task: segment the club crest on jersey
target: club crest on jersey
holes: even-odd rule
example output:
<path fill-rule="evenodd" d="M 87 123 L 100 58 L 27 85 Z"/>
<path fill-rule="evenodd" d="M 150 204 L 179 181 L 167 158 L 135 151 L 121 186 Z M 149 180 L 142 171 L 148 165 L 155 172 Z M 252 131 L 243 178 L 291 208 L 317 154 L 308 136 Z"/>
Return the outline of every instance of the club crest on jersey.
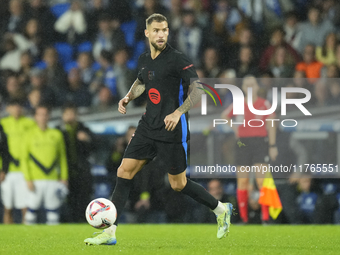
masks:
<path fill-rule="evenodd" d="M 158 90 L 154 88 L 151 88 L 148 93 L 149 98 L 152 103 L 157 104 L 160 102 L 161 98 L 160 94 Z"/>
<path fill-rule="evenodd" d="M 153 71 L 148 71 L 148 78 L 149 80 L 153 80 L 154 75 L 155 77 L 155 72 Z"/>

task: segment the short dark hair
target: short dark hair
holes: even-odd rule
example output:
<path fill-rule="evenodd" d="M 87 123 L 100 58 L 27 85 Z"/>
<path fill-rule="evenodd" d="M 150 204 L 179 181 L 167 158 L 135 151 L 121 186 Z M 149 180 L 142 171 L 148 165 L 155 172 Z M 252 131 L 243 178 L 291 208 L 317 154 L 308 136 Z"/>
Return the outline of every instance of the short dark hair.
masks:
<path fill-rule="evenodd" d="M 62 106 L 62 110 L 63 114 L 66 110 L 75 110 L 73 111 L 77 112 L 77 108 L 76 104 L 75 104 L 72 102 L 67 102 Z"/>
<path fill-rule="evenodd" d="M 167 19 L 164 15 L 157 13 L 155 13 L 151 15 L 146 19 L 146 26 L 150 25 L 151 23 L 155 21 L 156 22 L 161 22 L 166 21 L 168 23 Z"/>
<path fill-rule="evenodd" d="M 8 101 L 7 105 L 10 106 L 17 105 L 22 107 L 24 104 L 22 100 L 16 98 L 12 98 Z"/>
<path fill-rule="evenodd" d="M 37 109 L 41 108 L 45 108 L 48 112 L 50 115 L 51 111 L 51 106 L 49 104 L 43 103 L 38 104 L 34 109 L 34 113 L 33 111 L 34 115 L 35 115 L 37 111 Z"/>
<path fill-rule="evenodd" d="M 110 62 L 112 62 L 112 56 L 113 58 L 112 53 L 111 51 L 103 50 L 100 52 L 100 57 L 101 57 L 107 61 Z"/>

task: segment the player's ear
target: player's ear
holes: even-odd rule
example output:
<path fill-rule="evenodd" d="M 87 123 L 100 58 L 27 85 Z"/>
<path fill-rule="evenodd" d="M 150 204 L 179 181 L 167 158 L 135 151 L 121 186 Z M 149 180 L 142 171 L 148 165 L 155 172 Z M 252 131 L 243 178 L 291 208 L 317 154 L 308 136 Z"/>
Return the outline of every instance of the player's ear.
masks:
<path fill-rule="evenodd" d="M 145 29 L 144 32 L 146 37 L 148 38 L 149 37 L 149 33 L 148 29 Z"/>

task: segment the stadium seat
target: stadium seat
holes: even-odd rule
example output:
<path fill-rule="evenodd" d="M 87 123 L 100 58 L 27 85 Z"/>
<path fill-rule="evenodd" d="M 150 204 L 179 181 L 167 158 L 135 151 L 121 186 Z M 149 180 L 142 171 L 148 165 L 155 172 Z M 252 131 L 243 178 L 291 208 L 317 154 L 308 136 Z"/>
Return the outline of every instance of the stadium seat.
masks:
<path fill-rule="evenodd" d="M 72 62 L 73 60 L 73 50 L 72 46 L 67 43 L 63 43 L 59 42 L 61 43 L 55 43 L 54 47 L 55 47 L 57 51 L 59 56 L 59 60 L 62 65 L 64 65 L 69 62 Z"/>
<path fill-rule="evenodd" d="M 63 65 L 64 69 L 67 73 L 69 73 L 71 69 L 79 67 L 78 66 L 78 65 L 76 61 L 72 61 L 70 62 L 69 62 Z"/>
<path fill-rule="evenodd" d="M 100 62 L 95 62 L 94 64 L 93 62 L 92 68 L 94 71 L 98 71 L 101 67 L 99 63 Z"/>
<path fill-rule="evenodd" d="M 135 47 L 134 45 L 134 50 L 132 58 L 128 61 L 127 66 L 128 68 L 133 70 L 137 68 L 138 59 L 140 55 L 144 52 L 146 47 L 145 46 L 145 41 L 143 40 L 141 41 L 136 42 Z"/>
<path fill-rule="evenodd" d="M 50 8 L 51 12 L 53 13 L 56 18 L 58 18 L 67 11 L 70 7 L 70 3 L 60 3 L 55 5 Z"/>
<path fill-rule="evenodd" d="M 35 68 L 44 69 L 47 67 L 46 63 L 44 61 L 40 61 L 34 64 L 34 66 Z"/>
<path fill-rule="evenodd" d="M 133 47 L 134 46 L 135 38 L 135 32 L 137 24 L 138 23 L 134 20 L 131 21 L 122 23 L 120 27 L 125 36 L 125 39 L 126 43 L 129 47 Z"/>
<path fill-rule="evenodd" d="M 87 52 L 92 52 L 92 48 L 93 46 L 91 42 L 87 41 L 85 42 L 84 42 L 78 45 L 77 50 L 78 53 Z"/>

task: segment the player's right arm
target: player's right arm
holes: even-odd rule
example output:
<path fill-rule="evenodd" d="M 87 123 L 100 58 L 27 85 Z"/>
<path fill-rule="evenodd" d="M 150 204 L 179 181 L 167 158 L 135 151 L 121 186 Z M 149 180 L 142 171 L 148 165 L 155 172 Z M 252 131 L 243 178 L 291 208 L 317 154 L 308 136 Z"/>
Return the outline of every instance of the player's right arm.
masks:
<path fill-rule="evenodd" d="M 136 98 L 138 98 L 145 90 L 145 84 L 144 84 L 137 78 L 133 84 L 132 85 L 129 91 L 125 97 L 119 101 L 118 106 L 118 111 L 123 114 L 126 114 L 126 107 L 128 103 Z"/>

